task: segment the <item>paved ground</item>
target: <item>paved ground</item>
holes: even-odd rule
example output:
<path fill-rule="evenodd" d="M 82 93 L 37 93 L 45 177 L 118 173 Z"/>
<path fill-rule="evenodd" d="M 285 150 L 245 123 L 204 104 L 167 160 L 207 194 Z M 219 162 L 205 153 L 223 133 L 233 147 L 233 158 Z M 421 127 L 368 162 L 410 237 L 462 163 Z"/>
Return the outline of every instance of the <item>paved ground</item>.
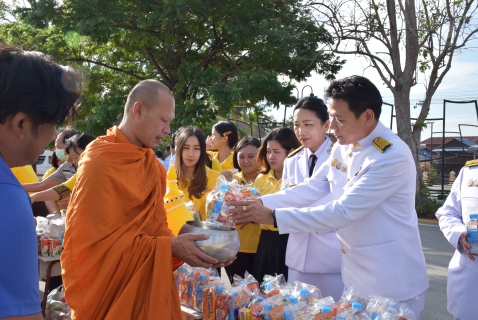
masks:
<path fill-rule="evenodd" d="M 421 317 L 422 320 L 450 320 L 454 318 L 447 312 L 446 305 L 446 295 L 447 269 L 449 262 L 454 252 L 454 248 L 450 244 L 444 237 L 437 224 L 423 223 L 419 223 L 420 234 L 428 270 L 430 285 L 424 310 Z"/>

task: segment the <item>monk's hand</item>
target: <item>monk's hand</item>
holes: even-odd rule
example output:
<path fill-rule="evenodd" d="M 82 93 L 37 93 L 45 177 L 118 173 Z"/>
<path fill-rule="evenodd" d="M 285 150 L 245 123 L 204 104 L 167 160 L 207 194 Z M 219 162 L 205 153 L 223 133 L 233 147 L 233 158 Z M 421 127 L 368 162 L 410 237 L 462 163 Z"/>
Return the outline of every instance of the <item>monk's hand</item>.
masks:
<path fill-rule="evenodd" d="M 272 215 L 272 210 L 262 205 L 262 201 L 259 199 L 247 199 L 247 200 L 227 202 L 227 206 L 236 208 L 229 210 L 229 216 L 234 220 L 235 224 L 242 224 L 246 223 L 253 222 L 264 224 L 273 224 L 274 222 Z"/>
<path fill-rule="evenodd" d="M 467 234 L 467 231 L 464 231 L 460 236 L 459 241 L 459 245 L 460 243 L 462 247 L 465 252 L 472 261 L 474 261 L 475 260 L 474 255 L 478 255 L 476 254 L 474 254 L 470 251 L 472 247 L 470 243 L 469 245 Z"/>
<path fill-rule="evenodd" d="M 222 267 L 224 263 L 220 263 L 217 259 L 208 255 L 202 251 L 196 246 L 195 241 L 207 240 L 209 236 L 205 234 L 183 234 L 171 239 L 172 252 L 175 257 L 183 261 L 189 265 L 193 267 L 200 267 L 209 268 L 217 266 L 218 267 Z"/>

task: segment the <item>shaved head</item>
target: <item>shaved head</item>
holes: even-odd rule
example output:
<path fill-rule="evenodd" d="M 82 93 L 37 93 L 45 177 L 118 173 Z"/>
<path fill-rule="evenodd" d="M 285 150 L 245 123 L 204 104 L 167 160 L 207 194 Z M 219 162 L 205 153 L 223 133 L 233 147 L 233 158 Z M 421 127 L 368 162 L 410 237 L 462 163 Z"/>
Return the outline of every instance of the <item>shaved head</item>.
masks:
<path fill-rule="evenodd" d="M 152 79 L 148 79 L 140 82 L 132 89 L 127 98 L 125 106 L 125 115 L 130 112 L 133 106 L 136 102 L 140 102 L 149 110 L 154 107 L 157 103 L 161 94 L 165 94 L 169 96 L 172 96 L 170 89 L 163 84 L 158 81 Z"/>
<path fill-rule="evenodd" d="M 130 142 L 141 147 L 154 148 L 158 145 L 160 141 L 170 133 L 170 124 L 175 116 L 175 105 L 174 98 L 170 90 L 163 84 L 155 80 L 145 80 L 138 83 L 132 90 L 128 96 L 125 106 L 125 111 L 121 122 L 118 127 L 123 134 L 127 137 Z"/>

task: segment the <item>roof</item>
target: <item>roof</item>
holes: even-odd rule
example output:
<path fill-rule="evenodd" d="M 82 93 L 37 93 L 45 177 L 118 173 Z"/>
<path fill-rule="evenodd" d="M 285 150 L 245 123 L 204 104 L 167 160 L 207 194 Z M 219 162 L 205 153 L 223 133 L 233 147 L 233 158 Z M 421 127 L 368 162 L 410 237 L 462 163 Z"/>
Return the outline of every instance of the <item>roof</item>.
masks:
<path fill-rule="evenodd" d="M 453 138 L 446 142 L 444 146 L 446 147 L 444 148 L 446 152 L 461 152 L 465 151 L 466 152 L 468 148 L 472 146 L 477 145 L 477 143 L 471 140 L 464 137 L 463 139 L 457 138 Z M 440 146 L 434 149 L 433 152 L 441 152 L 442 150 L 442 145 L 440 145 Z"/>

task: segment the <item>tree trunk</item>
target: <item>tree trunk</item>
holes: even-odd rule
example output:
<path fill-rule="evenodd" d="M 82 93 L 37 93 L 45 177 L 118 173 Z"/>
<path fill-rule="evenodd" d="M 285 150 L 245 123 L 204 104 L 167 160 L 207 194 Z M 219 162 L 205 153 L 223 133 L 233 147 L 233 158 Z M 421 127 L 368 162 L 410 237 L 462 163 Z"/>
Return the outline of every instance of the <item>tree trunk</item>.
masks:
<path fill-rule="evenodd" d="M 420 145 L 420 130 L 416 130 L 416 132 L 412 132 L 410 109 L 410 86 L 396 86 L 393 91 L 396 114 L 397 128 L 398 136 L 410 147 L 415 164 L 415 169 L 417 173 L 416 186 L 417 201 L 420 203 L 426 202 L 426 196 L 422 195 L 421 191 L 424 186 L 424 184 L 418 159 L 418 153 Z"/>

